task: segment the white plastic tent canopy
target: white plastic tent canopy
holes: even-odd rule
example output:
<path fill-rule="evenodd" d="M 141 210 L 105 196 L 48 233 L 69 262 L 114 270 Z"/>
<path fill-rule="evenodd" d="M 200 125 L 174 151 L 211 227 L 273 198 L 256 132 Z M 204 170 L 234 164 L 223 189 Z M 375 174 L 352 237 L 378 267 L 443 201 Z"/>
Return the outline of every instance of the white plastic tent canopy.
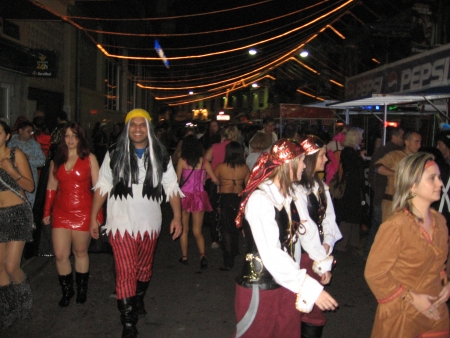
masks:
<path fill-rule="evenodd" d="M 430 104 L 442 115 L 449 121 L 449 117 L 437 108 L 431 101 L 450 99 L 450 93 L 431 94 L 425 93 L 423 94 L 372 94 L 372 96 L 358 99 L 330 104 L 326 107 L 333 109 L 342 109 L 346 110 L 346 121 L 348 124 L 348 112 L 352 109 L 360 109 L 364 106 L 384 106 L 383 125 L 387 120 L 388 106 L 393 105 L 398 105 L 416 103 L 425 101 Z M 383 144 L 386 144 L 386 126 L 383 129 Z"/>
<path fill-rule="evenodd" d="M 363 106 L 377 105 L 384 106 L 406 104 L 424 101 L 430 101 L 446 99 L 450 98 L 450 93 L 448 94 L 414 94 L 410 95 L 390 94 L 372 94 L 372 96 L 353 100 L 335 103 L 328 105 L 329 108 L 336 109 L 346 109 L 359 108 Z"/>

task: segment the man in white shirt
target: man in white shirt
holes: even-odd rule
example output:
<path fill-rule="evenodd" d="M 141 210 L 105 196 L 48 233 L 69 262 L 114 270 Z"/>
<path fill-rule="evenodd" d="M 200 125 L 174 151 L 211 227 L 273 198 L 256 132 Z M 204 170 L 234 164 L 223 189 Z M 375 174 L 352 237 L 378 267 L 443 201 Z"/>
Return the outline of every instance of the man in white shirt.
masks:
<path fill-rule="evenodd" d="M 272 145 L 273 144 L 278 140 L 278 136 L 277 135 L 274 131 L 275 127 L 275 121 L 273 117 L 265 117 L 263 120 L 263 129 L 259 132 L 263 132 L 270 137 L 271 137 L 272 141 Z"/>
<path fill-rule="evenodd" d="M 128 113 L 125 119 L 125 126 L 115 146 L 107 152 L 100 170 L 98 182 L 94 187 L 94 196 L 91 217 L 91 234 L 94 239 L 99 237 L 96 215 L 107 198 L 107 212 L 106 227 L 113 250 L 116 270 L 116 285 L 117 301 L 123 327 L 122 336 L 137 337 L 136 324 L 139 316 L 146 316 L 143 300 L 151 277 L 154 253 L 161 228 L 162 218 L 160 206 L 166 195 L 171 205 L 174 217 L 170 226 L 170 231 L 174 240 L 182 234 L 180 197 L 184 197 L 178 185 L 176 174 L 169 156 L 164 147 L 156 138 L 149 113 L 142 109 L 134 109 Z"/>

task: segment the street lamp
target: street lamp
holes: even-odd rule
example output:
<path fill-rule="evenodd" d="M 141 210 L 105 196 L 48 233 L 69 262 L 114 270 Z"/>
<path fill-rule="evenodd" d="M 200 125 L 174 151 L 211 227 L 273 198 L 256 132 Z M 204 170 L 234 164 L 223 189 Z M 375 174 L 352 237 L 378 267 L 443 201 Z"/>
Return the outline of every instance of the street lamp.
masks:
<path fill-rule="evenodd" d="M 303 58 L 307 57 L 309 54 L 310 53 L 306 50 L 302 50 L 301 52 L 300 50 L 300 56 Z"/>
<path fill-rule="evenodd" d="M 302 50 L 299 55 L 304 58 L 308 56 L 309 54 L 310 53 L 306 50 Z"/>
<path fill-rule="evenodd" d="M 257 51 L 254 49 L 250 49 L 249 52 L 250 55 L 254 55 L 257 54 Z"/>

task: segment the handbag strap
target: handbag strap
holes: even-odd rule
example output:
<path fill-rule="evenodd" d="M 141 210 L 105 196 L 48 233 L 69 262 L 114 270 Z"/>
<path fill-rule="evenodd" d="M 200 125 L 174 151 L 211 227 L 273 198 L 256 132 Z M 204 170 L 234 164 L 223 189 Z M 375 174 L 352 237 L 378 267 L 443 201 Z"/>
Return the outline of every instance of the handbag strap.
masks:
<path fill-rule="evenodd" d="M 195 168 L 193 168 L 187 177 L 182 183 L 181 185 L 180 183 L 180 188 L 186 183 L 192 174 L 194 172 Z"/>

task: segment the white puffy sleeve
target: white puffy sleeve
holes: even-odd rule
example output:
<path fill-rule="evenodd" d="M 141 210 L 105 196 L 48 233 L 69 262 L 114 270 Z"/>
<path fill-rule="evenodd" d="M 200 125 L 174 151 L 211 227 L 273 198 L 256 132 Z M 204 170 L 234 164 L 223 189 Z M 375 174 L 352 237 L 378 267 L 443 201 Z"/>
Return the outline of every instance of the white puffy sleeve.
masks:
<path fill-rule="evenodd" d="M 322 224 L 324 235 L 324 239 L 323 243 L 330 245 L 330 249 L 328 253 L 326 252 L 325 248 L 321 242 L 318 228 L 316 223 L 310 218 L 307 206 L 308 202 L 306 192 L 302 187 L 298 186 L 295 191 L 296 195 L 296 199 L 295 204 L 299 213 L 300 218 L 303 222 L 305 229 L 304 233 L 299 236 L 299 238 L 303 251 L 305 251 L 314 262 L 313 265 L 313 271 L 321 277 L 326 271 L 331 271 L 334 259 L 331 255 L 335 242 L 341 238 L 342 236 L 336 223 L 333 205 L 328 190 L 325 192 L 327 199 L 327 210 Z"/>
<path fill-rule="evenodd" d="M 256 190 L 250 197 L 245 209 L 245 216 L 250 226 L 254 240 L 261 258 L 264 265 L 274 278 L 277 283 L 293 292 L 298 294 L 303 312 L 310 312 L 323 288 L 321 284 L 307 275 L 305 269 L 300 269 L 299 263 L 294 261 L 281 247 L 279 239 L 279 229 L 275 219 L 275 211 L 273 203 L 266 197 L 266 193 L 260 190 Z"/>
<path fill-rule="evenodd" d="M 181 198 L 185 197 L 185 196 L 182 192 L 177 181 L 177 176 L 172 163 L 172 160 L 170 159 L 168 164 L 167 169 L 163 174 L 162 179 L 162 183 L 163 187 L 168 199 L 178 194 Z"/>
<path fill-rule="evenodd" d="M 336 217 L 334 208 L 331 196 L 329 192 L 328 186 L 325 185 L 325 192 L 327 200 L 327 208 L 325 217 L 322 223 L 324 234 L 324 243 L 325 243 L 331 246 L 330 252 L 333 250 L 335 243 L 341 239 L 342 235 L 338 226 L 336 222 Z"/>

